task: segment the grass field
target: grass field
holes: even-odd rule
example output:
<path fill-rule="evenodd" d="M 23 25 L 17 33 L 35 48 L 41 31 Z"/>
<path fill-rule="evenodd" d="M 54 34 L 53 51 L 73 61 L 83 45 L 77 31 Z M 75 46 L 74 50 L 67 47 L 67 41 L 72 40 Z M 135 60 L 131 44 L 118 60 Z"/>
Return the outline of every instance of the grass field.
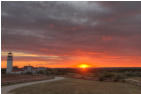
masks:
<path fill-rule="evenodd" d="M 29 86 L 16 89 L 10 92 L 14 92 L 14 94 L 141 94 L 141 88 L 139 87 L 138 87 L 124 83 L 114 82 L 107 82 L 91 81 L 86 80 L 72 79 L 67 79 L 63 80 L 54 82 L 46 83 L 45 83 L 34 85 Z"/>
<path fill-rule="evenodd" d="M 136 80 L 141 81 L 141 77 L 133 77 L 130 79 L 132 79 Z"/>
<path fill-rule="evenodd" d="M 1 79 L 3 80 L 1 82 L 2 86 L 6 85 L 10 85 L 20 83 L 29 82 L 42 80 L 51 79 L 53 78 L 53 76 L 39 75 L 40 74 L 36 75 L 31 75 L 21 74 L 23 75 L 17 74 L 2 74 Z"/>

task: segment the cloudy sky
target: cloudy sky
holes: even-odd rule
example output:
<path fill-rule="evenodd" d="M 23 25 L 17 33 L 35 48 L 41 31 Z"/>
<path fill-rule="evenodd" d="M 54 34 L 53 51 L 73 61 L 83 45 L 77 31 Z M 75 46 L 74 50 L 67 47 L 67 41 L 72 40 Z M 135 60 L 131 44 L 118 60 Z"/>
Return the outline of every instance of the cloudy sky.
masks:
<path fill-rule="evenodd" d="M 59 2 L 16 2 L 2 2 L 2 13 L 1 11 L 2 22 L 2 67 L 6 67 L 6 56 L 9 51 L 13 52 L 14 60 L 14 65 L 21 67 L 27 65 L 37 66 L 54 67 L 74 67 L 79 64 L 84 63 L 89 64 L 94 67 L 141 67 L 141 2 L 95 2 L 96 1 L 88 2 L 84 1 L 79 2 L 73 1 L 74 2 L 69 1 Z"/>

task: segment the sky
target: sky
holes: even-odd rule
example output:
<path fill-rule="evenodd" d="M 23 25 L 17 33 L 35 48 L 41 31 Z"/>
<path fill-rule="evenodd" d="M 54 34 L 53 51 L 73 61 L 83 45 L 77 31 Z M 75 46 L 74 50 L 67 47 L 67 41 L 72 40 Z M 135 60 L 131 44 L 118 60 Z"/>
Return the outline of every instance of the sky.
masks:
<path fill-rule="evenodd" d="M 8 52 L 13 52 L 14 66 L 22 67 L 27 65 L 31 65 L 37 67 L 75 67 L 81 64 L 88 64 L 92 67 L 141 67 L 141 2 L 117 1 L 118 2 L 107 1 L 109 2 L 83 1 L 61 1 L 57 2 L 53 1 L 45 1 L 35 2 L 37 1 L 25 2 L 3 1 L 1 7 L 2 11 L 1 12 L 2 26 L 1 30 L 2 52 L 2 67 L 6 67 L 7 55 Z"/>

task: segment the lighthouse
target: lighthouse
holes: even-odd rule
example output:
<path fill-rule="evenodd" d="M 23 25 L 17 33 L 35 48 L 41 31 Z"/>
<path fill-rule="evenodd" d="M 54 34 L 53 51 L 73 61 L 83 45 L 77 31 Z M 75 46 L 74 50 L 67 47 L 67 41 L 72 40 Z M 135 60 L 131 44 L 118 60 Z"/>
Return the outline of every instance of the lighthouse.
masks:
<path fill-rule="evenodd" d="M 12 73 L 13 65 L 13 56 L 11 52 L 9 52 L 7 58 L 7 66 L 6 73 L 9 73 L 7 74 Z"/>

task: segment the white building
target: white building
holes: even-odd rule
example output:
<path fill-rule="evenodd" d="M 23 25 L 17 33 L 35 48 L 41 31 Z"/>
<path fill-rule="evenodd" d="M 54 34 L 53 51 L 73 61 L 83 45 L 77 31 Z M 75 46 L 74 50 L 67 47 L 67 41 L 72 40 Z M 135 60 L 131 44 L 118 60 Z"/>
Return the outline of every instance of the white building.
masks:
<path fill-rule="evenodd" d="M 9 73 L 7 74 L 12 73 L 13 67 L 13 57 L 11 52 L 9 52 L 7 58 L 7 66 L 6 73 Z"/>
<path fill-rule="evenodd" d="M 33 67 L 31 66 L 24 66 L 24 70 L 25 74 L 27 72 L 32 72 L 33 71 Z"/>
<path fill-rule="evenodd" d="M 20 74 L 24 73 L 22 74 L 30 72 L 34 74 L 40 71 L 43 71 L 47 69 L 43 67 L 41 67 L 35 68 L 31 66 L 24 66 L 24 68 L 20 68 L 20 70 L 18 67 L 16 70 L 13 66 L 13 56 L 11 52 L 9 52 L 7 58 L 7 66 L 6 73 L 9 74 Z"/>

